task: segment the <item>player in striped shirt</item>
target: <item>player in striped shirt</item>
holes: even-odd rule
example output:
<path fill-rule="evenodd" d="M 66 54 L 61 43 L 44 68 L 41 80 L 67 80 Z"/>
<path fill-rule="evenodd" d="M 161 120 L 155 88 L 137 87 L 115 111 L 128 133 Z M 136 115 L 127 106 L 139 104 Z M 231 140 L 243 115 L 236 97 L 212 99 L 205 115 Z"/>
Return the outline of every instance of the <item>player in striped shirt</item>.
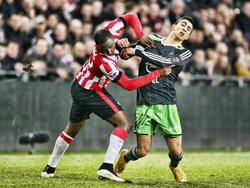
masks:
<path fill-rule="evenodd" d="M 132 90 L 142 86 L 161 76 L 165 76 L 171 72 L 171 68 L 163 68 L 153 71 L 146 75 L 132 79 L 128 79 L 127 76 L 118 69 L 118 59 L 119 53 L 116 47 L 126 47 L 130 44 L 127 39 L 119 39 L 120 32 L 128 25 L 132 27 L 138 39 L 142 45 L 149 47 L 153 45 L 152 40 L 146 35 L 144 35 L 140 22 L 136 14 L 130 13 L 110 22 L 102 29 L 96 32 L 95 37 L 95 45 L 88 59 L 77 74 L 71 86 L 72 104 L 70 115 L 70 120 L 67 126 L 57 139 L 54 148 L 47 165 L 41 175 L 43 177 L 53 177 L 57 165 L 60 159 L 82 127 L 85 125 L 90 114 L 94 113 L 103 119 L 111 123 L 115 127 L 110 137 L 110 141 L 106 155 L 103 163 L 97 172 L 99 176 L 116 181 L 124 182 L 124 180 L 116 175 L 113 170 L 113 164 L 129 132 L 132 128 L 132 124 L 128 119 L 120 104 L 108 92 L 105 88 L 109 83 L 111 81 L 128 90 Z"/>
<path fill-rule="evenodd" d="M 176 105 L 176 96 L 175 83 L 178 79 L 178 76 L 185 64 L 189 62 L 191 59 L 192 54 L 190 50 L 186 49 L 182 46 L 182 42 L 188 39 L 193 29 L 193 20 L 189 17 L 182 17 L 172 26 L 170 34 L 166 37 L 163 37 L 156 34 L 151 34 L 151 37 L 154 41 L 155 48 L 145 48 L 138 44 L 134 49 L 130 48 L 127 49 L 127 55 L 136 55 L 142 58 L 140 63 L 139 72 L 140 77 L 152 71 L 156 68 L 168 65 L 175 65 L 170 74 L 164 77 L 161 77 L 142 87 L 137 89 L 136 123 L 135 132 L 137 136 L 137 146 L 132 147 L 129 151 L 125 149 L 121 151 L 118 161 L 115 166 L 115 172 L 120 175 L 124 170 L 125 167 L 128 162 L 136 160 L 147 155 L 150 150 L 152 143 L 152 136 L 155 135 L 158 126 L 160 133 L 164 138 L 169 149 L 169 157 L 171 161 L 169 167 L 173 174 L 176 181 L 181 182 L 186 182 L 187 180 L 186 175 L 178 165 L 183 156 L 182 145 L 182 132 L 181 125 Z"/>

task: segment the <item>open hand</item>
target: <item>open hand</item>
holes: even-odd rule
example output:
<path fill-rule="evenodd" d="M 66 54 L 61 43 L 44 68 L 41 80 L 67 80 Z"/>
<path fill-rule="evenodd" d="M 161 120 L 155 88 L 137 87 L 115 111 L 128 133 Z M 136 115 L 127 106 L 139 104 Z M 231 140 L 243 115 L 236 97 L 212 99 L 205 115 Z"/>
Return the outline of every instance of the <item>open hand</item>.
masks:
<path fill-rule="evenodd" d="M 144 47 L 155 48 L 154 43 L 154 42 L 149 36 L 149 35 L 144 34 L 139 40 L 139 41 Z"/>

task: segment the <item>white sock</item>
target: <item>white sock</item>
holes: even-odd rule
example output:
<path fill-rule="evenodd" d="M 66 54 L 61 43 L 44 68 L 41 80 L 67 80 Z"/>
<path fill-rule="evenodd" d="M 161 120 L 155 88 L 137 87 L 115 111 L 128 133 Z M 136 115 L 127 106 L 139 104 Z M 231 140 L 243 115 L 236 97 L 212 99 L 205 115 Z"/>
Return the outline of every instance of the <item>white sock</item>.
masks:
<path fill-rule="evenodd" d="M 124 140 L 113 134 L 111 134 L 110 138 L 110 142 L 108 148 L 108 149 L 105 156 L 104 163 L 106 163 L 113 164 L 116 158 L 124 143 Z"/>
<path fill-rule="evenodd" d="M 56 168 L 57 165 L 59 161 L 63 155 L 65 151 L 66 151 L 70 144 L 73 140 L 73 138 L 72 138 L 68 135 L 66 133 L 62 132 L 57 139 L 55 143 L 55 145 L 52 153 L 49 159 L 48 164 L 50 166 L 54 168 Z"/>

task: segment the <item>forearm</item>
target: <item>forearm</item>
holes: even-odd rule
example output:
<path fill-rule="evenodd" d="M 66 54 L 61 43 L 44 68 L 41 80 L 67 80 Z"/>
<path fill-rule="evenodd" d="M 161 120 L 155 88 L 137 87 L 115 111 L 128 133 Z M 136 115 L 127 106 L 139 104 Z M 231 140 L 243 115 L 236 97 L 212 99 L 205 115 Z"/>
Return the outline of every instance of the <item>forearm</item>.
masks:
<path fill-rule="evenodd" d="M 161 76 L 158 70 L 155 70 L 150 73 L 143 76 L 138 77 L 133 79 L 129 79 L 123 72 L 121 76 L 117 81 L 114 82 L 118 85 L 123 88 L 127 90 L 134 90 L 145 85 L 149 83 L 155 79 Z"/>
<path fill-rule="evenodd" d="M 133 29 L 136 35 L 137 40 L 138 39 L 142 37 L 141 36 L 145 35 L 144 34 L 142 27 L 142 26 L 138 17 L 135 13 L 129 13 L 124 15 L 123 14 L 122 18 L 125 19 L 125 20 L 128 26 L 129 25 Z"/>

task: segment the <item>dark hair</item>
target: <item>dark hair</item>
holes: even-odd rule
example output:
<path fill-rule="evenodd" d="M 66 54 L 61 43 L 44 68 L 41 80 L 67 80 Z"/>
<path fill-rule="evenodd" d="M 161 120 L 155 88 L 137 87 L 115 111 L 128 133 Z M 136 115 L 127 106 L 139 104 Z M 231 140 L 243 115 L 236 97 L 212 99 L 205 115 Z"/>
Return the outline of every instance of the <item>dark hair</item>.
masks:
<path fill-rule="evenodd" d="M 177 24 L 182 20 L 187 20 L 193 25 L 194 25 L 194 21 L 192 17 L 188 16 L 184 16 L 180 18 L 174 23 Z"/>
<path fill-rule="evenodd" d="M 110 31 L 105 29 L 100 29 L 102 30 L 97 31 L 94 36 L 95 43 L 98 45 L 104 44 L 107 40 L 111 38 L 112 40 L 113 36 Z"/>
<path fill-rule="evenodd" d="M 40 37 L 36 39 L 34 44 L 37 44 L 39 40 L 44 40 L 48 42 L 46 38 L 44 37 Z"/>

